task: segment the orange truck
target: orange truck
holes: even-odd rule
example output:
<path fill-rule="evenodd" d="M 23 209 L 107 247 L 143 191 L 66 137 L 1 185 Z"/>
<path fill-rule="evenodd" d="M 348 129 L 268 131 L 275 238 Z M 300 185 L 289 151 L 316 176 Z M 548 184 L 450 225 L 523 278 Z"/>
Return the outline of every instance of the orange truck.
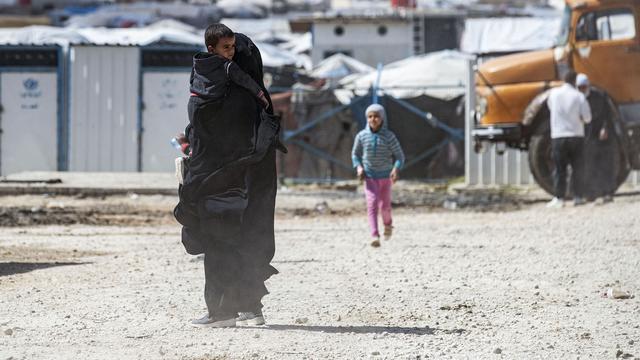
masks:
<path fill-rule="evenodd" d="M 562 77 L 570 69 L 587 74 L 593 86 L 605 92 L 612 110 L 618 148 L 615 165 L 619 185 L 626 179 L 631 169 L 640 169 L 640 0 L 567 0 L 560 31 L 553 49 L 520 53 L 490 60 L 478 66 L 475 74 L 476 92 L 475 124 L 472 133 L 477 149 L 481 148 L 484 141 L 528 151 L 530 169 L 537 183 L 547 192 L 552 193 L 552 172 L 551 145 L 548 110 L 546 106 L 546 97 L 550 88 L 560 85 Z"/>

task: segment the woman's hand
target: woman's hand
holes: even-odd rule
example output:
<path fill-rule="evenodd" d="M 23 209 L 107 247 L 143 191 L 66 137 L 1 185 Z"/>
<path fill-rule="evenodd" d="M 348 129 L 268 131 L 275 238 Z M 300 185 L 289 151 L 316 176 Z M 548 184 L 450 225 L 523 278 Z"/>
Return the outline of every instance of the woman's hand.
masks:
<path fill-rule="evenodd" d="M 360 165 L 358 165 L 356 169 L 358 179 L 361 180 L 365 179 L 364 178 L 364 168 Z"/>
<path fill-rule="evenodd" d="M 600 132 L 599 133 L 599 140 L 604 141 L 608 139 L 608 134 L 605 128 L 602 128 Z"/>

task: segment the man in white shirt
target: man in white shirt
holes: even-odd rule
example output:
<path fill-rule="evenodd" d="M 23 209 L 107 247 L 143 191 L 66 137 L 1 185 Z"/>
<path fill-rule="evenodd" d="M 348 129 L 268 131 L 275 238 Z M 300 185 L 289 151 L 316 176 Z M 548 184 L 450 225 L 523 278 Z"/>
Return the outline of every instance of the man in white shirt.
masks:
<path fill-rule="evenodd" d="M 589 104 L 584 95 L 575 88 L 576 76 L 575 71 L 569 71 L 564 78 L 565 83 L 561 86 L 551 90 L 547 102 L 550 112 L 550 121 L 552 145 L 552 155 L 555 165 L 555 170 L 553 174 L 554 182 L 554 198 L 548 203 L 547 207 L 562 207 L 566 196 L 567 184 L 567 168 L 570 164 L 572 170 L 572 185 L 574 196 L 574 205 L 584 204 L 582 183 L 584 162 L 583 152 L 585 131 L 583 126 L 591 121 L 591 112 Z"/>

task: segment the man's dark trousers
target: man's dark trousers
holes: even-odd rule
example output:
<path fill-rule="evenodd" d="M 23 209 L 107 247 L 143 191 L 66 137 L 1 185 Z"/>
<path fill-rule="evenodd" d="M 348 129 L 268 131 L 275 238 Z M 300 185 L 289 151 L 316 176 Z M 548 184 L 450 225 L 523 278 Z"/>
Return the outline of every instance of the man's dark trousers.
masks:
<path fill-rule="evenodd" d="M 552 155 L 555 165 L 555 169 L 553 173 L 554 189 L 554 195 L 561 199 L 566 198 L 567 182 L 567 169 L 570 164 L 572 171 L 571 182 L 574 196 L 579 197 L 583 197 L 583 186 L 582 188 L 584 169 L 584 137 L 564 137 L 560 138 L 552 139 Z"/>

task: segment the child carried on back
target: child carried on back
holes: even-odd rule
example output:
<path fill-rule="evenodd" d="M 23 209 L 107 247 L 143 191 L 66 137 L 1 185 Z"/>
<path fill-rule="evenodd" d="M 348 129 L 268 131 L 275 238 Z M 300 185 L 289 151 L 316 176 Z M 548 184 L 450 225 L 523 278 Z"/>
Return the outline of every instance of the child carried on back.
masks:
<path fill-rule="evenodd" d="M 205 35 L 205 43 L 207 47 L 207 53 L 202 52 L 195 54 L 190 80 L 190 87 L 191 95 L 207 99 L 216 100 L 223 98 L 229 90 L 230 81 L 247 90 L 258 99 L 263 107 L 268 108 L 269 103 L 261 87 L 232 60 L 235 53 L 235 33 L 224 24 L 213 24 L 207 28 Z"/>

